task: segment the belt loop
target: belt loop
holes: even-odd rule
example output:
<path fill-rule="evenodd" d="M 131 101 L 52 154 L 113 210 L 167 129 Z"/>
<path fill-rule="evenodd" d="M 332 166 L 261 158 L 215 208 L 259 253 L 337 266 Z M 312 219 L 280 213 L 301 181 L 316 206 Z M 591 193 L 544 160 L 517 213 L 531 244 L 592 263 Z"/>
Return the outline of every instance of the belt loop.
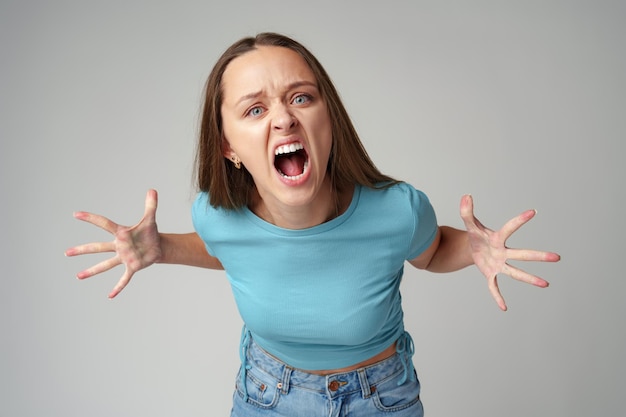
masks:
<path fill-rule="evenodd" d="M 412 359 L 414 352 L 414 344 L 412 338 L 408 332 L 404 331 L 396 343 L 396 351 L 400 356 L 404 369 L 404 373 L 402 378 L 398 381 L 398 385 L 402 385 L 408 379 L 415 382 L 414 369 Z"/>
<path fill-rule="evenodd" d="M 240 382 L 241 388 L 243 392 L 243 401 L 247 403 L 248 397 L 247 387 L 246 380 L 247 370 L 251 368 L 247 362 L 247 354 L 251 337 L 250 333 L 245 325 L 244 325 L 242 329 L 242 333 L 240 343 L 240 349 L 241 371 Z"/>
<path fill-rule="evenodd" d="M 362 393 L 364 399 L 366 399 L 370 397 L 372 393 L 371 388 L 368 381 L 365 369 L 361 368 L 357 370 L 357 372 Z"/>
<path fill-rule="evenodd" d="M 290 385 L 290 379 L 293 369 L 288 366 L 284 366 L 282 375 L 281 380 L 278 387 L 280 389 L 281 393 L 285 395 L 288 394 Z"/>

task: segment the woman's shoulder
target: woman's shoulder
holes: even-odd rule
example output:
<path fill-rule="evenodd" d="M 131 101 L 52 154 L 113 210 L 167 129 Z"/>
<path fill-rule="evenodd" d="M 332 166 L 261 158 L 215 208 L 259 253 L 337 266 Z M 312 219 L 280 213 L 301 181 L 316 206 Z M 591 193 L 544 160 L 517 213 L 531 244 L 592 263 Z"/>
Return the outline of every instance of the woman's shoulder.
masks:
<path fill-rule="evenodd" d="M 428 202 L 428 197 L 422 192 L 409 183 L 403 182 L 395 182 L 391 184 L 378 184 L 374 187 L 360 186 L 359 199 L 359 205 L 372 206 L 380 208 L 384 207 L 393 208 L 400 210 L 408 209 L 412 211 L 421 205 Z"/>
<path fill-rule="evenodd" d="M 242 209 L 229 209 L 221 207 L 216 207 L 211 204 L 211 200 L 208 192 L 200 191 L 196 195 L 192 205 L 192 217 L 195 219 L 200 219 L 207 220 L 210 218 L 229 218 L 236 217 L 242 214 L 244 210 Z"/>
<path fill-rule="evenodd" d="M 384 196 L 390 198 L 427 198 L 425 193 L 408 182 L 402 181 L 390 182 L 376 184 L 375 187 L 362 187 L 365 193 L 369 193 L 373 196 Z"/>

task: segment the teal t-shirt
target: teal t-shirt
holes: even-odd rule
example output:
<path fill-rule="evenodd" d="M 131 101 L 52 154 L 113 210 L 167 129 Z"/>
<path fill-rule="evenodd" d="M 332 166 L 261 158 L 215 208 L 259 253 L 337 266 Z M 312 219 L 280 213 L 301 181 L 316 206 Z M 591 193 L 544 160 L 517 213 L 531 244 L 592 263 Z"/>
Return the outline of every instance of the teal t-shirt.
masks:
<path fill-rule="evenodd" d="M 257 344 L 274 356 L 293 367 L 311 370 L 334 369 L 350 366 L 376 355 L 392 344 L 404 331 L 401 297 L 399 288 L 405 261 L 415 258 L 431 244 L 437 232 L 436 216 L 426 195 L 404 182 L 387 188 L 377 190 L 356 185 L 351 205 L 342 215 L 318 226 L 296 230 L 281 228 L 264 221 L 248 209 L 227 210 L 210 207 L 207 193 L 199 193 L 193 206 L 192 217 L 196 231 L 205 243 L 209 253 L 218 258 L 224 267 L 243 321 Z"/>

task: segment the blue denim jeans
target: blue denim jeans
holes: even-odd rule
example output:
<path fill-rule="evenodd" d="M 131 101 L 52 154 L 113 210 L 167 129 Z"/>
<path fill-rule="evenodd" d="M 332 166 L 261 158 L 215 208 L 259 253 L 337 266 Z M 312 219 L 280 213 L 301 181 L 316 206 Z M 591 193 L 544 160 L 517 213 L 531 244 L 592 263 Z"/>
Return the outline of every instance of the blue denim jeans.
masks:
<path fill-rule="evenodd" d="M 243 363 L 238 375 L 231 417 L 279 416 L 292 417 L 371 417 L 379 416 L 396 417 L 423 417 L 423 408 L 420 399 L 420 385 L 412 365 L 407 367 L 407 361 L 411 362 L 411 355 L 403 348 L 397 349 L 397 353 L 383 361 L 349 372 L 323 376 L 313 374 L 292 368 L 271 356 L 251 340 L 245 343 Z M 411 344 L 410 337 L 406 332 L 397 345 Z M 412 373 L 407 376 L 407 368 Z"/>

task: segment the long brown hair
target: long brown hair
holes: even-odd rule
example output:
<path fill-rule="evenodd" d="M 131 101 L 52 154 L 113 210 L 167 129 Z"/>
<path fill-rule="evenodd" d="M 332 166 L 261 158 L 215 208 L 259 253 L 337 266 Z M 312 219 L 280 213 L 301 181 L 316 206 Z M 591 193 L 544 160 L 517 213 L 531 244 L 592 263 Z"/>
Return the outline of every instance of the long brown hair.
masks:
<path fill-rule="evenodd" d="M 332 146 L 327 171 L 335 191 L 341 191 L 356 183 L 373 188 L 398 182 L 392 178 L 381 173 L 375 166 L 365 150 L 332 82 L 325 70 L 313 54 L 297 41 L 276 33 L 261 33 L 254 37 L 246 37 L 236 42 L 225 51 L 214 66 L 207 80 L 205 88 L 205 97 L 195 163 L 199 190 L 208 192 L 211 206 L 229 209 L 237 209 L 246 206 L 251 202 L 255 185 L 252 177 L 245 167 L 238 169 L 223 156 L 222 145 L 224 138 L 221 111 L 223 97 L 222 80 L 223 73 L 232 60 L 260 46 L 272 46 L 288 48 L 298 53 L 310 67 L 317 81 L 322 98 L 326 101 L 332 128 Z"/>

